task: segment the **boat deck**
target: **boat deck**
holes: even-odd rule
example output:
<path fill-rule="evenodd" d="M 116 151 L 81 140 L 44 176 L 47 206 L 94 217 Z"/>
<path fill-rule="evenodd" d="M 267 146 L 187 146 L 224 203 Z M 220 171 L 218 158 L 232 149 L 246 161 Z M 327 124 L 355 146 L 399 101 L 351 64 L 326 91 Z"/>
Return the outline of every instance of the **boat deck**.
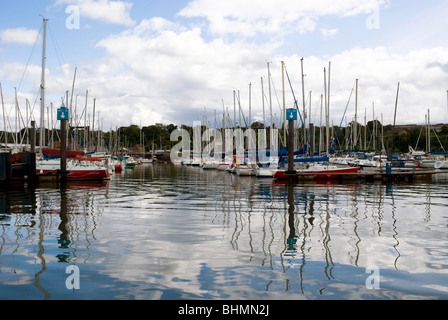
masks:
<path fill-rule="evenodd" d="M 296 179 L 300 181 L 322 179 L 337 179 L 341 181 L 352 181 L 356 180 L 373 181 L 403 181 L 412 182 L 416 180 L 431 180 L 433 175 L 438 174 L 448 173 L 448 170 L 438 170 L 416 169 L 412 169 L 394 170 L 387 174 L 385 169 L 376 170 L 368 169 L 364 169 L 354 173 L 346 172 L 348 173 L 339 173 L 336 175 L 329 175 L 321 174 L 317 175 L 312 173 L 296 173 Z"/>

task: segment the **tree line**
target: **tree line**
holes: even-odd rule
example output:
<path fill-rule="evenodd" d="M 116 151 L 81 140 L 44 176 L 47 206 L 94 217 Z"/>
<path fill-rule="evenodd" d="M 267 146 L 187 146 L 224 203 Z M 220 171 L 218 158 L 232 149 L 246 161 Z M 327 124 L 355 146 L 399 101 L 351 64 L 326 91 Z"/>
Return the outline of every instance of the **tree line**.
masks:
<path fill-rule="evenodd" d="M 353 122 L 344 127 L 333 126 L 330 129 L 331 138 L 329 139 L 336 150 L 351 150 L 380 151 L 384 148 L 386 152 L 408 153 L 410 146 L 416 150 L 427 151 L 441 153 L 448 151 L 448 125 L 443 126 L 437 130 L 434 128 L 430 128 L 428 137 L 428 131 L 426 126 L 419 125 L 406 127 L 389 125 L 382 126 L 380 121 L 376 120 L 367 122 L 366 126 L 358 123 L 358 139 L 356 139 L 356 145 L 353 144 Z M 185 125 L 178 126 L 173 124 L 166 125 L 162 124 L 156 124 L 140 128 L 134 124 L 128 127 L 122 127 L 118 129 L 122 141 L 126 140 L 130 148 L 140 144 L 141 133 L 144 138 L 143 142 L 146 150 L 151 150 L 152 148 L 164 150 L 169 150 L 179 141 L 170 141 L 171 133 L 175 130 L 180 129 L 184 129 L 188 131 L 191 137 L 193 136 L 193 127 Z M 320 127 L 314 127 L 314 132 L 315 150 L 320 138 Z M 282 136 L 282 131 L 280 127 L 278 145 L 281 147 L 287 145 Z M 261 129 L 266 127 L 261 122 L 254 122 L 250 127 L 254 129 Z M 302 128 L 297 128 L 297 137 L 301 137 L 303 134 Z M 203 133 L 207 128 L 202 125 L 201 132 Z M 267 128 L 268 138 L 270 127 Z M 244 130 L 248 128 L 241 128 Z"/>
<path fill-rule="evenodd" d="M 430 128 L 428 137 L 428 127 L 420 125 L 404 127 L 404 126 L 383 125 L 378 120 L 368 122 L 366 126 L 357 123 L 357 139 L 353 140 L 354 127 L 352 123 L 340 128 L 336 126 L 330 127 L 331 145 L 337 150 L 359 150 L 380 151 L 384 148 L 388 152 L 407 153 L 410 146 L 416 150 L 428 151 L 442 153 L 448 149 L 448 125 L 443 125 L 437 130 Z M 179 129 L 186 129 L 192 138 L 193 134 L 193 127 L 185 125 L 178 126 L 173 124 L 166 125 L 157 123 L 153 125 L 140 127 L 136 125 L 125 126 L 106 132 L 88 132 L 88 139 L 84 130 L 76 131 L 72 130 L 69 138 L 73 143 L 68 145 L 77 150 L 86 149 L 103 150 L 134 150 L 140 153 L 152 150 L 169 150 L 179 141 L 170 141 L 172 131 Z M 28 144 L 30 139 L 29 130 L 23 129 L 18 133 L 7 132 L 7 142 L 11 144 L 15 143 Z M 45 131 L 46 141 L 46 146 L 53 146 L 52 141 L 59 141 L 60 133 L 59 129 L 47 130 Z M 320 140 L 320 133 L 326 131 L 314 126 L 313 134 L 315 150 Z M 279 127 L 279 137 L 278 146 L 283 148 L 286 144 L 283 138 L 283 130 Z M 266 127 L 261 122 L 254 122 L 250 127 L 254 129 L 262 129 Z M 303 136 L 303 128 L 297 128 L 297 135 L 298 139 Z M 5 142 L 4 132 L 0 131 L 0 143 Z M 39 141 L 40 130 L 36 130 L 36 141 Z M 203 125 L 200 132 L 203 133 L 207 128 Z M 267 127 L 268 136 L 271 128 Z M 302 142 L 298 141 L 298 146 Z"/>

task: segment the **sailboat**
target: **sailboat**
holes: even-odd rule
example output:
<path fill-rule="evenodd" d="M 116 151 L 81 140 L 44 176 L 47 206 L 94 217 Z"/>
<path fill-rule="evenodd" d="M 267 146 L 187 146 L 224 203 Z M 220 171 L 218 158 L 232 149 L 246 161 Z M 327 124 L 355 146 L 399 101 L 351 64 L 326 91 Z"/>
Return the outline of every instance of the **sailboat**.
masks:
<path fill-rule="evenodd" d="M 140 157 L 136 159 L 137 163 L 143 165 L 148 164 L 152 164 L 153 162 L 153 158 L 149 159 L 144 156 L 145 154 L 145 143 L 144 134 L 142 131 L 142 129 L 140 129 L 140 145 L 143 147 L 141 147 L 143 150 L 142 155 L 140 155 Z"/>
<path fill-rule="evenodd" d="M 312 163 L 303 168 L 299 169 L 295 171 L 297 175 L 309 175 L 314 177 L 314 179 L 330 179 L 339 178 L 342 174 L 351 173 L 357 173 L 360 169 L 360 167 L 350 167 L 342 168 L 335 165 L 332 165 L 320 163 Z M 286 174 L 286 170 L 277 170 L 273 175 L 274 178 L 279 179 L 288 179 L 289 175 Z"/>
<path fill-rule="evenodd" d="M 60 149 L 52 149 L 44 147 L 44 119 L 45 97 L 45 72 L 46 50 L 46 37 L 47 23 L 48 19 L 43 18 L 43 43 L 42 66 L 41 91 L 41 102 L 40 149 L 40 158 L 36 160 L 36 172 L 39 174 L 56 174 L 61 173 Z M 74 180 L 101 180 L 110 178 L 108 167 L 98 158 L 86 157 L 84 152 L 67 150 L 67 156 L 65 177 L 67 181 Z"/>
<path fill-rule="evenodd" d="M 257 177 L 267 177 L 272 178 L 274 173 L 278 170 L 278 157 L 269 157 L 269 160 L 264 162 L 258 162 L 256 166 L 254 166 L 254 172 Z"/>
<path fill-rule="evenodd" d="M 99 158 L 87 157 L 74 157 L 67 159 L 67 167 L 66 180 L 69 181 L 76 180 L 74 181 L 83 180 L 106 180 L 110 178 L 109 170 L 108 169 Z M 37 173 L 45 175 L 48 174 L 58 174 L 60 171 L 60 159 L 42 159 L 37 161 L 36 165 Z"/>
<path fill-rule="evenodd" d="M 254 168 L 252 164 L 252 163 L 249 162 L 248 159 L 243 159 L 245 160 L 241 163 L 237 161 L 235 165 L 235 173 L 240 176 L 251 176 L 255 175 Z"/>
<path fill-rule="evenodd" d="M 229 156 L 226 156 L 222 159 L 221 163 L 220 161 L 216 167 L 216 170 L 221 171 L 226 171 L 226 170 L 232 162 L 231 158 Z"/>
<path fill-rule="evenodd" d="M 314 177 L 314 179 L 330 179 L 339 178 L 341 174 L 350 173 L 356 173 L 360 170 L 359 166 L 355 167 L 351 167 L 334 165 L 329 163 L 329 157 L 319 157 L 317 158 L 298 158 L 294 159 L 294 170 L 297 175 L 309 175 Z M 277 179 L 289 179 L 286 168 L 282 168 L 277 170 L 273 173 L 273 177 Z"/>
<path fill-rule="evenodd" d="M 419 160 L 419 167 L 423 168 L 446 169 L 448 168 L 448 164 L 443 156 L 437 156 L 431 152 L 431 136 L 430 111 L 429 108 L 425 117 L 426 126 L 427 134 L 426 132 L 427 137 L 426 146 L 427 150 L 425 154 L 420 156 L 418 160 Z"/>

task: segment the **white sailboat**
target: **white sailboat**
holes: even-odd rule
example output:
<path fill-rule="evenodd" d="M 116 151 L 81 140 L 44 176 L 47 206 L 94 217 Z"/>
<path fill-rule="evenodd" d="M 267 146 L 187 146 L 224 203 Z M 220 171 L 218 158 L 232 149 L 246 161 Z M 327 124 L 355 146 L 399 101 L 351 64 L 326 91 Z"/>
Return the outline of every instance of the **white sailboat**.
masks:
<path fill-rule="evenodd" d="M 437 169 L 448 169 L 448 160 L 447 162 L 446 158 L 441 158 L 443 159 L 437 159 L 434 164 L 434 168 Z"/>
<path fill-rule="evenodd" d="M 41 98 L 40 141 L 40 158 L 36 160 L 36 172 L 39 174 L 56 174 L 60 172 L 61 168 L 61 160 L 56 156 L 60 155 L 60 150 L 56 149 L 49 149 L 57 159 L 49 159 L 44 157 L 44 149 L 45 151 L 44 140 L 45 129 L 44 122 L 45 94 L 45 72 L 46 50 L 46 32 L 48 19 L 43 18 L 43 45 L 42 64 L 41 87 Z M 66 180 L 101 180 L 110 178 L 109 170 L 105 163 L 98 159 L 83 157 L 77 156 L 67 158 L 66 165 Z"/>
<path fill-rule="evenodd" d="M 251 176 L 255 175 L 254 169 L 251 163 L 244 161 L 246 162 L 240 163 L 242 164 L 237 163 L 235 166 L 235 173 L 240 176 Z"/>
<path fill-rule="evenodd" d="M 269 161 L 267 162 L 258 163 L 254 168 L 254 172 L 257 177 L 266 177 L 273 178 L 273 174 L 278 170 L 278 157 L 270 157 Z"/>
<path fill-rule="evenodd" d="M 140 129 L 140 146 L 142 146 L 140 151 L 142 151 L 142 155 L 138 158 L 137 157 L 136 162 L 142 165 L 151 164 L 153 163 L 153 158 L 149 159 L 144 156 L 146 152 L 145 147 L 145 139 L 144 134 L 142 131 L 142 129 Z"/>

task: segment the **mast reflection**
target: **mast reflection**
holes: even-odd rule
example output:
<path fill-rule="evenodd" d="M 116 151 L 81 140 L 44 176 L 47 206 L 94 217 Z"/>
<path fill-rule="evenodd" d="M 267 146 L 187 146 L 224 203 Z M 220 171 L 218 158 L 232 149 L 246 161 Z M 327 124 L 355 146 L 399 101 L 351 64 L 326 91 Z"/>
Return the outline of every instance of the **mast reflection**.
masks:
<path fill-rule="evenodd" d="M 8 190 L 0 190 L 0 256 L 5 264 L 1 267 L 7 267 L 11 257 L 12 261 L 17 259 L 34 257 L 32 265 L 11 266 L 12 277 L 17 279 L 15 283 L 20 284 L 29 282 L 43 294 L 42 299 L 47 300 L 52 297 L 48 277 L 49 265 L 53 262 L 73 263 L 76 258 L 75 254 L 80 242 L 79 234 L 84 233 L 81 243 L 85 241 L 90 242 L 89 238 L 95 236 L 96 220 L 101 213 L 102 208 L 98 204 L 98 198 L 108 197 L 108 182 L 98 183 L 93 182 L 87 183 L 71 182 L 63 186 L 53 184 L 15 188 Z M 57 235 L 53 232 L 57 229 Z M 34 266 L 38 266 L 37 272 Z"/>

